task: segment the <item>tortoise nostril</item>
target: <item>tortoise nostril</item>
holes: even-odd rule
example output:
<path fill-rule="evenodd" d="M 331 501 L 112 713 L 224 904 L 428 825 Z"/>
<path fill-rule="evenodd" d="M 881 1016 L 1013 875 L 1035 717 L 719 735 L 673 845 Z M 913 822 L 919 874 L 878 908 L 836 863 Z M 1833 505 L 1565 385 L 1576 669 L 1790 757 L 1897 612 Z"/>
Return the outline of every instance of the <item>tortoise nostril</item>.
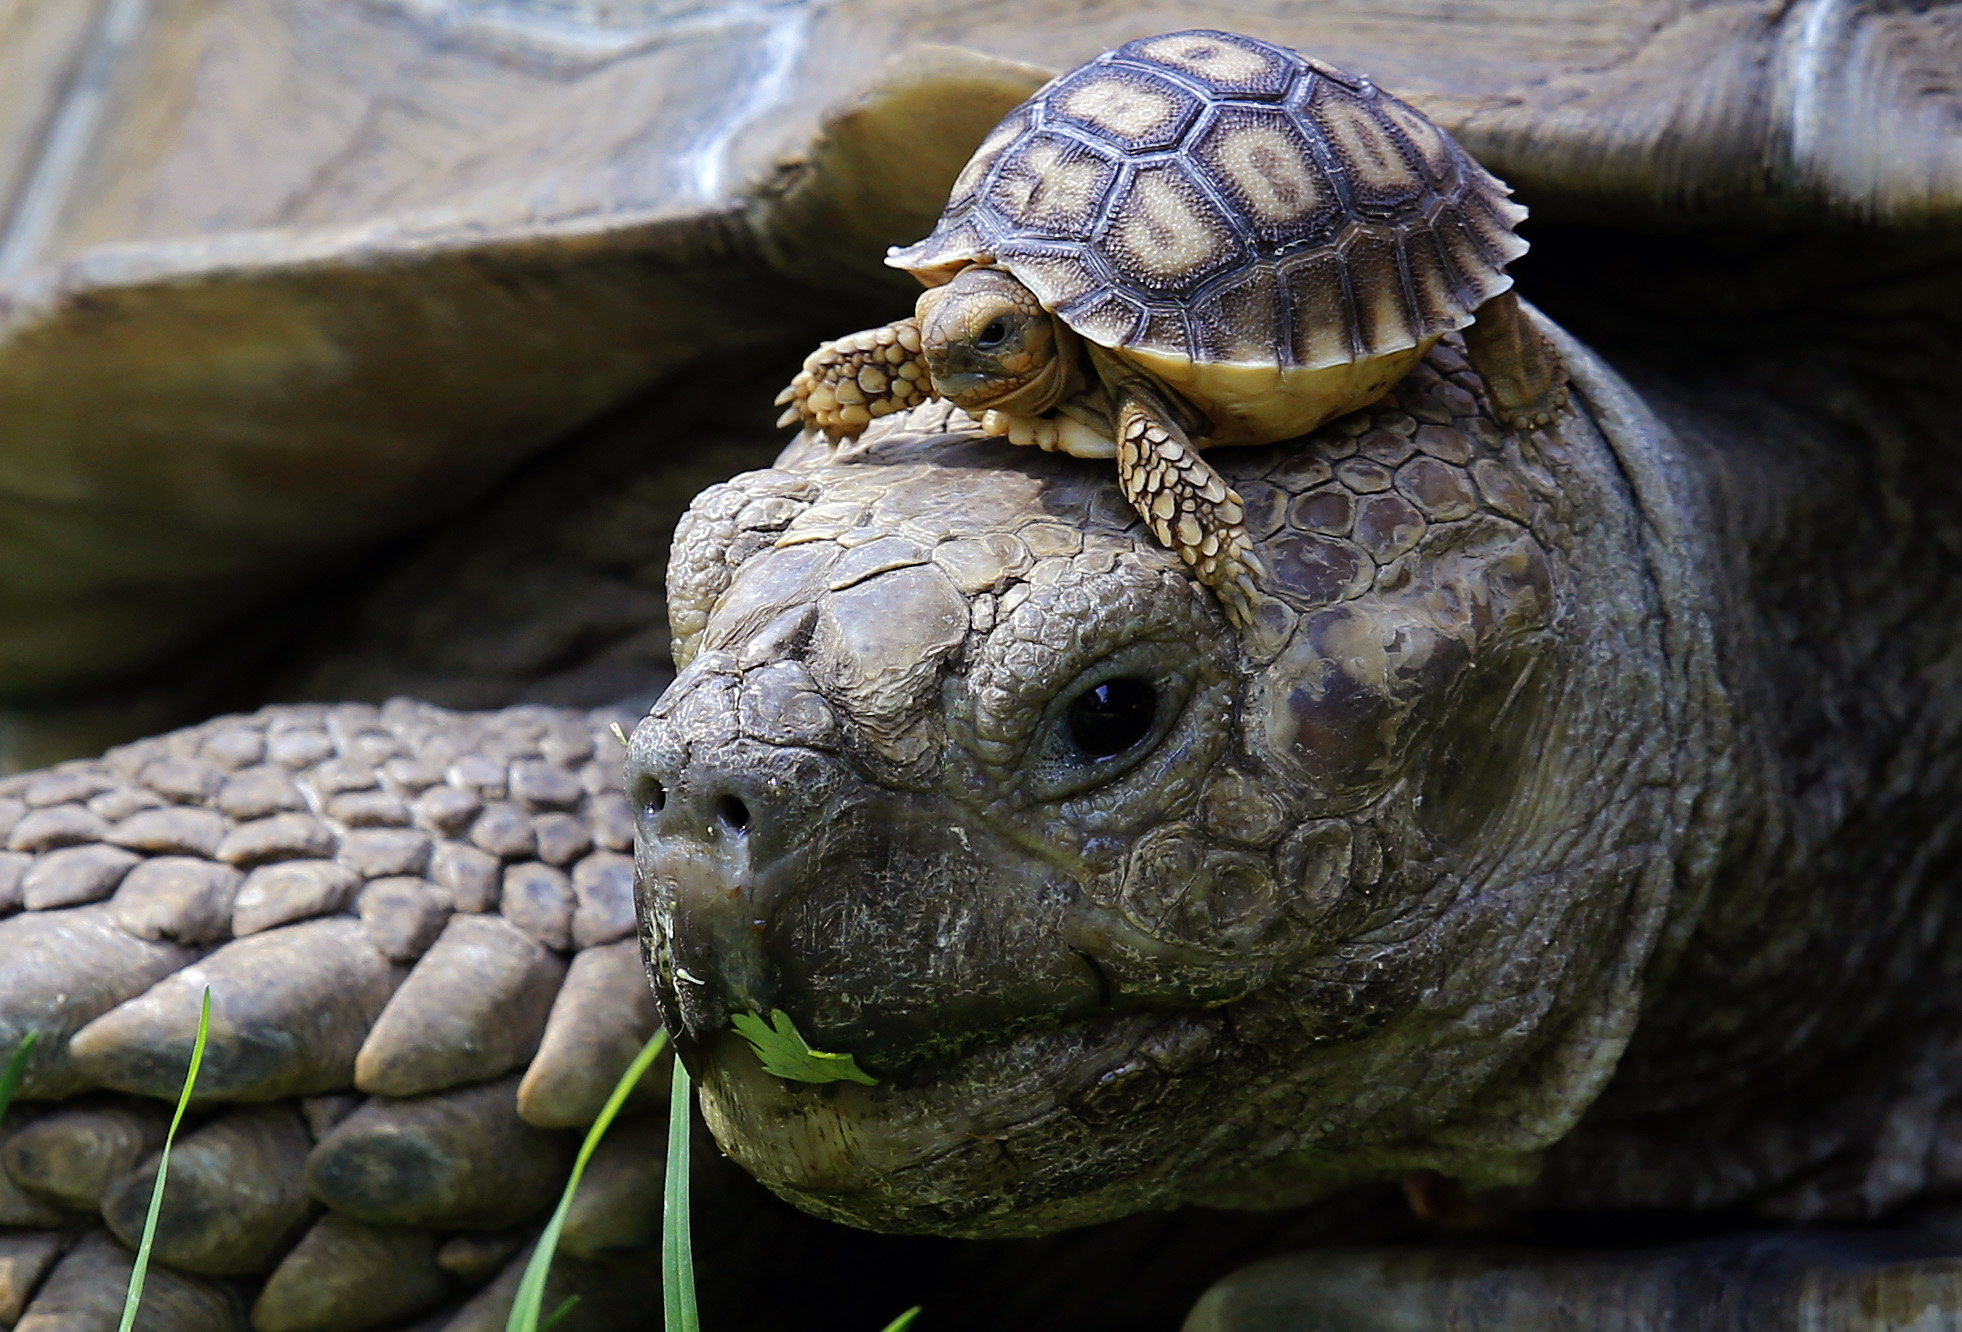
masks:
<path fill-rule="evenodd" d="M 635 785 L 634 796 L 634 804 L 646 814 L 658 813 L 664 809 L 666 802 L 666 791 L 661 782 L 652 776 L 642 776 Z"/>
<path fill-rule="evenodd" d="M 718 820 L 733 833 L 744 833 L 748 830 L 750 816 L 749 811 L 744 802 L 734 796 L 724 795 L 717 800 L 715 810 Z"/>

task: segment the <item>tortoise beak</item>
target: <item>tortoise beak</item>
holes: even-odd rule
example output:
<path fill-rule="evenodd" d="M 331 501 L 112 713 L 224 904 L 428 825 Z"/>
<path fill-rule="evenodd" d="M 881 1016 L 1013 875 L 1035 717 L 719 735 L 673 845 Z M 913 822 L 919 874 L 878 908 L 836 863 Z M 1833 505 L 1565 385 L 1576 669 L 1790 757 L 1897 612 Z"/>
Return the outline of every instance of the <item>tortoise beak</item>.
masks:
<path fill-rule="evenodd" d="M 641 854 L 642 909 L 649 914 L 655 944 L 651 970 L 677 1053 L 694 1073 L 696 1042 L 728 1027 L 737 1013 L 767 1014 L 779 1004 L 774 970 L 764 952 L 764 934 L 785 879 L 771 801 L 730 781 L 688 781 L 689 774 L 677 773 Z"/>
<path fill-rule="evenodd" d="M 945 399 L 963 407 L 980 406 L 993 397 L 1000 396 L 1000 376 L 998 371 L 993 372 L 978 370 L 944 372 L 936 370 L 931 374 L 935 390 Z"/>

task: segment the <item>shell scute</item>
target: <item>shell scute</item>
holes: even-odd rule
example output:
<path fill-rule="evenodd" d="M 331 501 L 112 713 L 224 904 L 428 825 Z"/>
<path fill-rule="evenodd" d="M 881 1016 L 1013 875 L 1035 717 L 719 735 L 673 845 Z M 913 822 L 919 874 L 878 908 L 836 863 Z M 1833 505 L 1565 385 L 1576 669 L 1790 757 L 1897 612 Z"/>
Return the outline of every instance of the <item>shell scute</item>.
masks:
<path fill-rule="evenodd" d="M 1106 140 L 1131 152 L 1147 152 L 1171 148 L 1180 142 L 1201 110 L 1199 99 L 1188 91 L 1145 70 L 1120 64 L 1094 63 L 1062 79 L 1044 101 L 1043 117 L 1045 125 L 1068 125 Z"/>
<path fill-rule="evenodd" d="M 1392 97 L 1380 96 L 1375 100 L 1378 113 L 1395 127 L 1418 157 L 1433 188 L 1440 192 L 1449 192 L 1458 182 L 1457 157 L 1437 126 L 1410 106 Z"/>
<path fill-rule="evenodd" d="M 1186 315 L 1179 306 L 1148 308 L 1145 313 L 1145 322 L 1140 338 L 1146 345 L 1190 350 L 1190 340 Z"/>
<path fill-rule="evenodd" d="M 1348 219 L 1343 200 L 1304 133 L 1289 115 L 1278 108 L 1223 107 L 1195 139 L 1191 152 L 1208 177 L 1244 218 L 1267 249 L 1276 249 L 1328 243 L 1338 235 Z"/>
<path fill-rule="evenodd" d="M 1286 305 L 1275 268 L 1262 263 L 1213 286 L 1192 306 L 1190 339 L 1196 356 L 1202 360 L 1235 363 L 1256 363 L 1276 359 L 1277 349 L 1287 346 L 1287 332 L 1280 316 Z"/>
<path fill-rule="evenodd" d="M 1233 266 L 1241 257 L 1238 233 L 1220 208 L 1177 161 L 1164 160 L 1133 168 L 1114 202 L 1100 238 L 1106 259 L 1119 282 L 1156 296 L 1179 296 L 1192 292 L 1207 279 Z"/>
<path fill-rule="evenodd" d="M 1197 82 L 1214 95 L 1279 99 L 1287 95 L 1302 64 L 1289 51 L 1244 36 L 1212 30 L 1192 30 L 1136 40 L 1118 49 L 1116 56 L 1171 69 Z"/>
<path fill-rule="evenodd" d="M 1440 254 L 1457 276 L 1463 289 L 1462 300 L 1474 307 L 1489 295 L 1503 291 L 1511 281 L 1496 273 L 1494 264 L 1480 240 L 1457 212 L 1448 211 L 1438 214 L 1429 230 Z"/>
<path fill-rule="evenodd" d="M 1371 103 L 1341 89 L 1329 81 L 1318 81 L 1318 87 L 1304 110 L 1340 162 L 1354 208 L 1366 217 L 1392 220 L 1418 209 L 1432 191 L 1415 152 L 1387 129 Z"/>
<path fill-rule="evenodd" d="M 1489 199 L 1475 192 L 1468 193 L 1459 212 L 1465 226 L 1487 263 L 1497 269 L 1527 251 L 1526 242 L 1515 234 L 1511 227 L 1524 218 L 1524 210 L 1504 199 Z"/>
<path fill-rule="evenodd" d="M 1107 199 L 1110 186 L 1117 173 L 1117 165 L 1075 139 L 1038 133 L 1009 161 L 1004 163 L 988 189 L 988 201 L 1023 229 L 1037 235 L 1066 237 L 1085 234 L 1094 228 Z"/>
<path fill-rule="evenodd" d="M 1409 293 L 1417 319 L 1420 338 L 1456 328 L 1454 311 L 1468 304 L 1456 272 L 1441 251 L 1436 233 L 1427 227 L 1407 230 L 1401 238 Z"/>
<path fill-rule="evenodd" d="M 991 169 L 1009 147 L 1027 131 L 1034 118 L 1033 105 L 1027 104 L 1005 117 L 988 135 L 959 173 L 950 191 L 949 209 L 969 204 L 987 178 Z"/>
<path fill-rule="evenodd" d="M 1101 289 L 1077 303 L 1059 310 L 1072 327 L 1085 337 L 1106 346 L 1122 346 L 1132 344 L 1144 321 L 1142 307 L 1113 290 Z"/>
<path fill-rule="evenodd" d="M 1397 235 L 1357 227 L 1344 238 L 1341 249 L 1357 318 L 1356 331 L 1359 350 L 1368 355 L 1411 346 L 1419 338 L 1406 297 Z"/>
<path fill-rule="evenodd" d="M 1059 310 L 1072 305 L 1088 294 L 1109 286 L 1109 279 L 1098 270 L 1078 247 L 1059 247 L 1049 248 L 1017 244 L 1007 250 L 1019 279 L 1028 286 L 1045 308 Z"/>
<path fill-rule="evenodd" d="M 1352 360 L 1360 351 L 1356 336 L 1343 257 L 1333 249 L 1317 249 L 1294 256 L 1283 262 L 1279 275 L 1291 315 L 1291 339 L 1288 345 L 1293 363 L 1314 368 Z"/>

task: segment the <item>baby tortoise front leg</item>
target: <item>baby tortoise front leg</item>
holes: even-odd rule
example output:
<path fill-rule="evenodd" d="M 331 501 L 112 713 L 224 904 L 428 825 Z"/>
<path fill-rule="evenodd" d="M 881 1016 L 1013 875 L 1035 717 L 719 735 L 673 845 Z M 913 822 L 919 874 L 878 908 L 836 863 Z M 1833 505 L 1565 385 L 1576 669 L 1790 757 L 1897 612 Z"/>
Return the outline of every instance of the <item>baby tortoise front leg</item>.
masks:
<path fill-rule="evenodd" d="M 875 419 L 919 405 L 935 395 L 927 366 L 922 356 L 919 320 L 909 318 L 826 342 L 807 357 L 800 372 L 775 401 L 787 408 L 777 423 L 782 427 L 798 426 L 834 441 L 855 438 Z"/>
<path fill-rule="evenodd" d="M 1121 488 L 1162 544 L 1173 550 L 1218 596 L 1229 620 L 1242 628 L 1252 624 L 1259 595 L 1254 581 L 1265 574 L 1245 525 L 1242 499 L 1200 455 L 1163 396 L 1142 378 L 1128 377 L 1117 386 L 1117 460 Z"/>

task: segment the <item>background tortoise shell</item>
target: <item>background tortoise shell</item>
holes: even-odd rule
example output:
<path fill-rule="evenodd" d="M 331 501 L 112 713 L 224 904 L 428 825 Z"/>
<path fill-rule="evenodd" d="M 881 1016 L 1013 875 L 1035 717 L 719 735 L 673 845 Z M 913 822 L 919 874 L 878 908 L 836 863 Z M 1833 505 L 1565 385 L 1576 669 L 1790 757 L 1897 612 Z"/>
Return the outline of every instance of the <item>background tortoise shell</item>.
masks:
<path fill-rule="evenodd" d="M 1134 40 L 1048 84 L 1000 122 L 961 172 L 939 224 L 926 240 L 892 252 L 887 260 L 936 286 L 968 263 L 993 257 L 1079 333 L 1100 345 L 1205 362 L 1317 369 L 1400 351 L 1470 323 L 1475 308 L 1512 285 L 1502 267 L 1528 247 L 1511 230 L 1527 211 L 1507 199 L 1508 190 L 1424 115 L 1358 77 L 1267 42 L 1217 31 L 1193 30 Z"/>

